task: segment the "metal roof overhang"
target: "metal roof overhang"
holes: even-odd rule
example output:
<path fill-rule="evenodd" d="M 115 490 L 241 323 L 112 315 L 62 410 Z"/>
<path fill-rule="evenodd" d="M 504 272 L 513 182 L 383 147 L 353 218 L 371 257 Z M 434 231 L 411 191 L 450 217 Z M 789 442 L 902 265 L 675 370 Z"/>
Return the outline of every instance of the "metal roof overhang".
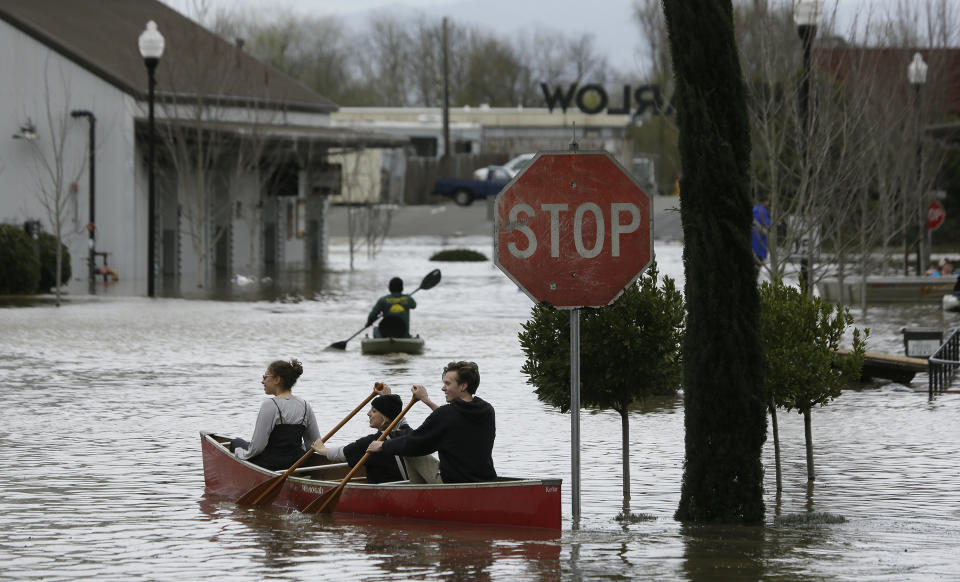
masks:
<path fill-rule="evenodd" d="M 240 140 L 263 140 L 272 144 L 297 143 L 328 148 L 359 149 L 368 148 L 401 148 L 411 143 L 408 137 L 370 131 L 356 130 L 342 127 L 247 123 L 246 122 L 175 120 L 156 120 L 158 128 L 162 125 L 166 129 L 178 126 L 185 130 L 191 129 L 205 131 Z M 138 135 L 144 135 L 148 130 L 148 120 L 138 117 L 136 121 Z"/>

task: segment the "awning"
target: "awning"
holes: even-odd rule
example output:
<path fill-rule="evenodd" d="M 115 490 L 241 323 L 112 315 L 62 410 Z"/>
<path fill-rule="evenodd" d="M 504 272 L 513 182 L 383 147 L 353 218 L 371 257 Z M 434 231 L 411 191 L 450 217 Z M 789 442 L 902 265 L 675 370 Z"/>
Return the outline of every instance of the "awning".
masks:
<path fill-rule="evenodd" d="M 371 148 L 397 148 L 407 146 L 410 142 L 408 137 L 372 131 L 366 131 L 340 127 L 239 122 L 229 121 L 203 121 L 162 119 L 155 122 L 159 131 L 168 131 L 172 128 L 179 128 L 186 132 L 198 129 L 218 134 L 222 137 L 230 137 L 240 140 L 263 140 L 266 144 L 277 145 L 285 143 L 295 143 L 328 148 L 346 148 L 350 149 Z M 147 119 L 138 118 L 136 122 L 137 132 L 141 137 L 149 130 Z"/>

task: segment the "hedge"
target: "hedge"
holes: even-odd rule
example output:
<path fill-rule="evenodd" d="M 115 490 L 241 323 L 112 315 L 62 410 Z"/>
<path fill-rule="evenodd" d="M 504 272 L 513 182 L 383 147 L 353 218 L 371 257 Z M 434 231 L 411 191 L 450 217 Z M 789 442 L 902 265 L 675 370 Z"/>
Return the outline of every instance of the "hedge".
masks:
<path fill-rule="evenodd" d="M 13 294 L 27 294 L 36 292 L 40 279 L 40 263 L 35 252 L 32 238 L 24 230 L 21 225 L 0 224 L 0 294 L 8 295 Z"/>

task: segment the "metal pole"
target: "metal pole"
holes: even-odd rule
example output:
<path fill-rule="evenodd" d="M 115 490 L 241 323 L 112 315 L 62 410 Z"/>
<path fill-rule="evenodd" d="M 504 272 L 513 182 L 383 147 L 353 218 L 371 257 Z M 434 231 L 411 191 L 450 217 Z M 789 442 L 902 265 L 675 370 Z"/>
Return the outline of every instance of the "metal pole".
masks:
<path fill-rule="evenodd" d="M 89 204 L 88 237 L 89 290 L 93 294 L 95 282 L 95 169 L 95 133 L 96 117 L 90 110 L 73 110 L 70 115 L 74 118 L 85 117 L 89 123 L 89 136 L 88 140 L 89 154 Z"/>
<path fill-rule="evenodd" d="M 442 23 L 442 40 L 443 44 L 442 51 L 443 83 L 442 82 L 443 98 L 442 118 L 443 142 L 444 148 L 443 159 L 444 163 L 443 172 L 446 177 L 450 172 L 449 161 L 451 153 L 450 138 L 449 115 L 449 62 L 448 58 L 449 52 L 448 27 L 448 22 L 447 18 L 443 18 Z"/>
<path fill-rule="evenodd" d="M 149 84 L 148 109 L 149 140 L 148 147 L 148 222 L 147 261 L 148 265 L 147 292 L 148 297 L 155 297 L 155 291 L 155 177 L 154 166 L 155 144 L 154 96 L 155 84 L 155 71 L 159 58 L 144 58 L 148 72 Z"/>
<path fill-rule="evenodd" d="M 927 240 L 927 233 L 925 199 L 922 186 L 922 159 L 920 102 L 920 83 L 914 84 L 915 94 L 914 103 L 916 123 L 916 166 L 918 209 L 918 234 L 916 275 L 920 276 L 924 274 L 929 258 L 929 248 L 926 244 Z"/>
<path fill-rule="evenodd" d="M 570 313 L 570 360 L 571 382 L 571 495 L 573 525 L 574 529 L 578 529 L 581 515 L 580 496 L 580 358 L 580 329 L 579 320 L 580 308 L 573 308 Z"/>
<path fill-rule="evenodd" d="M 798 97 L 801 120 L 802 171 L 807 177 L 807 189 L 811 191 L 810 180 L 812 176 L 808 163 L 808 143 L 810 135 L 809 103 L 812 69 L 811 65 L 812 43 L 817 31 L 816 25 L 810 24 L 798 25 L 798 31 L 802 42 L 803 58 L 803 74 Z M 812 297 L 813 289 L 811 277 L 814 260 L 814 237 L 815 231 L 809 230 L 809 242 L 807 250 L 807 256 L 801 262 L 801 285 L 803 293 Z M 808 224 L 807 229 L 814 228 Z"/>
<path fill-rule="evenodd" d="M 93 289 L 95 281 L 96 228 L 95 213 L 95 153 L 96 149 L 95 144 L 95 134 L 96 118 L 92 112 L 89 112 L 89 162 L 90 166 L 89 171 L 89 222 L 88 226 L 89 234 L 90 287 Z"/>

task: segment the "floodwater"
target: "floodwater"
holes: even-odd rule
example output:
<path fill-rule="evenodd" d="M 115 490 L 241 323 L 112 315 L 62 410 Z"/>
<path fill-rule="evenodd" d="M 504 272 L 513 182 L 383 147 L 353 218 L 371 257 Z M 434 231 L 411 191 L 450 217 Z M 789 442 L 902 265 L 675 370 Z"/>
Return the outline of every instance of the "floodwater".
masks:
<path fill-rule="evenodd" d="M 774 490 L 772 437 L 765 448 L 768 519 L 765 527 L 685 527 L 671 518 L 678 504 L 683 464 L 683 412 L 679 398 L 651 402 L 630 418 L 632 512 L 651 518 L 624 525 L 614 519 L 622 510 L 620 419 L 614 412 L 582 412 L 582 519 L 576 529 L 570 518 L 569 473 L 570 417 L 538 402 L 520 370 L 523 359 L 516 337 L 532 303 L 490 263 L 430 263 L 428 257 L 441 248 L 469 247 L 490 254 L 489 239 L 422 237 L 390 241 L 384 253 L 349 273 L 344 247 L 334 246 L 327 289 L 314 295 L 290 289 L 287 301 L 209 301 L 110 297 L 78 298 L 57 309 L 49 306 L 0 308 L 0 383 L 5 389 L 0 439 L 0 580 L 54 580 L 339 579 L 352 580 L 908 580 L 957 579 L 960 568 L 960 394 L 946 394 L 928 401 L 923 374 L 909 387 L 877 384 L 850 391 L 812 415 L 817 479 L 812 490 L 807 487 L 801 416 L 780 411 L 785 486 L 779 503 Z M 383 379 L 403 395 L 411 383 L 423 383 L 438 398 L 441 367 L 452 359 L 475 359 L 482 370 L 479 394 L 495 406 L 499 422 L 494 461 L 500 475 L 564 478 L 564 528 L 556 537 L 542 532 L 339 515 L 313 516 L 245 508 L 205 494 L 199 443 L 201 429 L 249 438 L 262 394 L 259 378 L 268 361 L 292 357 L 303 360 L 305 372 L 294 392 L 312 402 L 322 429 L 332 427 Z M 358 337 L 342 353 L 322 348 L 357 331 L 391 275 L 403 276 L 410 290 L 428 271 L 440 267 L 444 278 L 436 288 L 418 293 L 413 329 L 428 340 L 424 356 L 360 356 Z M 954 327 L 958 323 L 935 306 L 874 308 L 860 324 L 873 329 L 869 350 L 902 355 L 901 326 Z M 681 278 L 680 246 L 660 243 L 656 248 L 662 271 Z M 844 518 L 843 523 L 798 524 L 776 519 L 810 512 Z M 360 414 L 331 440 L 344 443 L 369 432 Z M 414 427 L 426 416 L 427 408 L 415 406 L 408 415 Z"/>

